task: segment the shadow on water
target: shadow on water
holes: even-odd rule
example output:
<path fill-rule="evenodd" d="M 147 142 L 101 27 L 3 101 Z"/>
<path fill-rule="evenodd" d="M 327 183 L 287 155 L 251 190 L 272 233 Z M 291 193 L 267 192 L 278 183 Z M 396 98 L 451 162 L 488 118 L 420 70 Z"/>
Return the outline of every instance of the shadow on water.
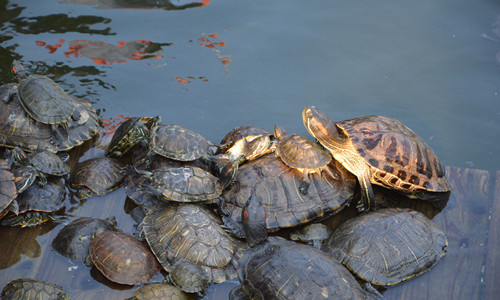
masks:
<path fill-rule="evenodd" d="M 65 3 L 88 5 L 91 5 L 99 9 L 143 9 L 151 9 L 174 10 L 181 10 L 185 9 L 205 6 L 209 4 L 211 0 L 193 1 L 184 1 L 152 0 L 69 0 L 60 2 Z"/>

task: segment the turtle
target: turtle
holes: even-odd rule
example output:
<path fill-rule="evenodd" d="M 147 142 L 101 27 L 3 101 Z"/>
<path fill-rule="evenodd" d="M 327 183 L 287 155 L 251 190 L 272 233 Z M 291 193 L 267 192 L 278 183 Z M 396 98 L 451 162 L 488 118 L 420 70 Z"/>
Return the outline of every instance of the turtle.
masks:
<path fill-rule="evenodd" d="M 182 259 L 187 259 L 201 266 L 209 281 L 217 283 L 236 277 L 234 265 L 237 255 L 243 247 L 240 242 L 232 237 L 220 227 L 221 220 L 210 210 L 200 205 L 187 203 L 175 203 L 171 202 L 154 208 L 146 216 L 143 221 L 143 230 L 148 244 L 158 260 L 167 272 L 171 272 L 175 263 Z"/>
<path fill-rule="evenodd" d="M 1 221 L 2 226 L 3 225 L 29 227 L 35 226 L 47 221 L 60 221 L 65 218 L 61 216 L 57 216 L 51 213 L 58 211 L 63 208 L 66 197 L 66 189 L 63 178 L 55 177 L 49 180 L 43 187 L 36 185 L 32 185 L 23 192 L 18 195 L 17 201 L 19 214 L 8 217 Z"/>
<path fill-rule="evenodd" d="M 52 248 L 62 255 L 71 259 L 84 262 L 89 265 L 89 247 L 92 237 L 97 231 L 112 230 L 116 230 L 116 221 L 114 217 L 105 219 L 101 219 L 86 217 L 81 217 L 72 221 L 60 230 L 52 242 Z"/>
<path fill-rule="evenodd" d="M 163 124 L 152 128 L 149 136 L 148 145 L 149 146 L 148 161 L 152 162 L 153 158 L 156 154 L 179 161 L 191 161 L 203 157 L 209 157 L 208 153 L 211 145 L 202 135 L 176 124 Z"/>
<path fill-rule="evenodd" d="M 5 146 L 11 148 L 18 146 L 22 149 L 29 152 L 46 150 L 52 152 L 65 151 L 81 144 L 92 137 L 97 134 L 101 123 L 95 112 L 90 104 L 82 101 L 75 100 L 77 106 L 80 111 L 80 117 L 78 121 L 70 119 L 68 122 L 68 138 L 61 141 L 59 145 L 51 143 L 53 136 L 51 125 L 40 123 L 31 118 L 24 109 L 19 100 L 16 93 L 8 103 L 0 100 L 0 146 Z M 15 89 L 15 84 L 12 83 L 0 86 L 0 98 L 8 97 L 9 91 Z"/>
<path fill-rule="evenodd" d="M 156 282 L 152 283 L 146 284 L 133 292 L 134 297 L 129 298 L 126 300 L 155 300 L 159 299 L 170 300 L 188 300 L 192 298 L 191 296 L 185 293 L 174 285 L 162 282 Z"/>
<path fill-rule="evenodd" d="M 0 219 L 6 214 L 10 211 L 15 214 L 19 214 L 19 210 L 16 198 L 17 198 L 18 194 L 15 182 L 15 178 L 13 173 L 11 171 L 7 161 L 3 159 L 0 159 Z"/>
<path fill-rule="evenodd" d="M 13 94 L 17 94 L 22 105 L 29 116 L 38 122 L 51 125 L 54 136 L 51 142 L 56 145 L 60 144 L 65 138 L 59 129 L 60 124 L 64 130 L 64 134 L 68 135 L 68 120 L 71 119 L 78 121 L 81 115 L 74 99 L 70 96 L 58 85 L 53 80 L 46 76 L 36 74 L 27 76 L 23 67 L 19 61 L 13 61 L 12 69 L 16 75 L 19 81 L 17 89 L 11 92 L 9 96 L 3 99 L 6 102 L 11 101 Z"/>
<path fill-rule="evenodd" d="M 202 296 L 209 284 L 207 276 L 201 267 L 201 266 L 189 260 L 185 259 L 179 259 L 173 264 L 172 269 L 168 274 L 167 281 L 173 283 L 177 287 L 183 291 L 187 293 L 197 293 Z"/>
<path fill-rule="evenodd" d="M 302 228 L 292 231 L 289 236 L 290 240 L 299 241 L 305 242 L 314 247 L 320 249 L 325 240 L 333 233 L 333 230 L 329 227 L 321 223 L 312 223 L 307 225 Z"/>
<path fill-rule="evenodd" d="M 1 299 L 8 300 L 16 300 L 20 299 L 27 300 L 36 300 L 40 299 L 53 300 L 68 300 L 71 298 L 63 291 L 63 287 L 50 283 L 43 281 L 31 279 L 21 278 L 10 281 L 2 290 Z"/>
<path fill-rule="evenodd" d="M 125 166 L 125 164 L 116 158 L 104 157 L 99 157 L 86 160 L 77 164 L 70 173 L 70 180 L 73 187 L 77 189 L 77 196 L 80 198 L 86 198 L 92 195 L 103 195 L 112 191 L 122 185 L 125 177 L 121 171 Z"/>
<path fill-rule="evenodd" d="M 348 220 L 340 225 L 322 247 L 322 250 L 332 255 L 359 277 L 368 282 L 380 286 L 391 286 L 419 275 L 434 265 L 444 256 L 447 245 L 446 235 L 429 219 L 421 213 L 410 209 L 394 208 L 385 208 L 366 213 Z"/>
<path fill-rule="evenodd" d="M 150 129 L 161 124 L 161 119 L 160 115 L 155 117 L 133 117 L 125 121 L 118 127 L 111 140 L 105 152 L 105 155 L 110 156 L 120 157 L 127 152 L 134 146 L 139 143 L 148 139 Z"/>
<path fill-rule="evenodd" d="M 241 225 L 241 212 L 248 199 L 253 195 L 261 200 L 266 213 L 266 226 L 269 231 L 275 231 L 281 228 L 286 228 L 295 226 L 332 215 L 337 213 L 350 204 L 354 196 L 356 178 L 333 159 L 327 167 L 331 169 L 327 172 L 309 173 L 306 178 L 310 184 L 305 195 L 300 190 L 301 183 L 304 179 L 303 174 L 299 171 L 286 165 L 281 159 L 276 157 L 273 153 L 269 153 L 256 160 L 248 162 L 240 167 L 236 176 L 235 182 L 222 192 L 222 196 L 225 200 L 225 208 L 230 214 L 223 217 L 225 227 L 233 234 L 238 237 L 243 237 Z M 333 178 L 330 174 L 334 174 Z"/>
<path fill-rule="evenodd" d="M 331 152 L 334 158 L 339 161 L 351 172 L 357 177 L 361 187 L 361 197 L 356 208 L 361 211 L 366 211 L 373 207 L 374 201 L 373 190 L 371 184 L 377 184 L 398 191 L 410 197 L 431 201 L 442 196 L 442 194 L 450 192 L 451 187 L 445 175 L 445 169 L 442 163 L 425 141 L 418 136 L 409 128 L 397 120 L 389 117 L 372 115 L 359 117 L 352 119 L 334 123 L 326 114 L 320 111 L 314 106 L 304 108 L 302 115 L 304 124 L 309 133 Z"/>
<path fill-rule="evenodd" d="M 98 230 L 95 234 L 90 243 L 89 248 L 89 252 L 92 262 L 95 266 L 105 277 L 114 282 L 127 285 L 137 285 L 147 283 L 159 270 L 159 264 L 149 248 L 133 237 L 124 233 L 112 230 L 106 230 L 102 231 Z"/>
<path fill-rule="evenodd" d="M 27 185 L 26 181 L 33 182 L 33 179 L 29 176 L 37 177 L 39 185 L 44 186 L 47 182 L 46 175 L 61 176 L 67 175 L 70 170 L 69 166 L 56 154 L 47 150 L 38 152 L 34 152 L 27 155 L 20 147 L 16 146 L 10 151 L 11 153 L 12 159 L 21 165 L 26 166 L 33 166 L 26 169 L 30 171 L 27 176 L 23 176 L 21 185 Z"/>
<path fill-rule="evenodd" d="M 275 142 L 271 139 L 272 133 L 266 129 L 255 126 L 237 126 L 229 132 L 226 135 L 221 141 L 221 145 L 217 150 L 215 157 L 219 159 L 226 159 L 230 161 L 238 160 L 247 161 L 256 159 L 267 153 L 274 151 L 275 147 Z"/>
<path fill-rule="evenodd" d="M 332 159 L 331 155 L 321 147 L 312 141 L 302 136 L 294 134 L 289 135 L 281 126 L 275 125 L 274 137 L 279 141 L 275 152 L 277 156 L 281 158 L 286 165 L 296 169 L 303 173 L 304 180 L 301 183 L 300 192 L 306 195 L 309 184 L 307 181 L 307 177 L 308 173 L 327 171 L 329 170 L 328 165 Z"/>

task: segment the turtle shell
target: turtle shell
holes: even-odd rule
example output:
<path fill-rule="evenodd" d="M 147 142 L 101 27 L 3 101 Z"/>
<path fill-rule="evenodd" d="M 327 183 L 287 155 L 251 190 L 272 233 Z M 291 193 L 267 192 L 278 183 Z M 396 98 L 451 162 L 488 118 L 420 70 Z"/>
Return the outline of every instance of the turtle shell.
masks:
<path fill-rule="evenodd" d="M 159 270 L 159 265 L 151 251 L 142 243 L 133 237 L 117 231 L 107 230 L 96 235 L 89 244 L 89 254 L 96 268 L 106 277 L 110 280 L 121 284 L 132 285 L 137 285 L 147 283 Z"/>
<path fill-rule="evenodd" d="M 217 178 L 207 171 L 197 167 L 181 167 L 177 168 L 171 168 L 163 170 L 153 170 L 152 175 L 150 179 L 152 186 L 159 190 L 166 199 L 179 202 L 194 202 L 211 200 L 220 196 L 222 192 L 222 187 Z"/>
<path fill-rule="evenodd" d="M 89 254 L 89 246 L 93 235 L 98 231 L 115 230 L 116 222 L 115 218 L 107 219 L 98 219 L 86 217 L 81 217 L 73 221 L 60 230 L 55 238 L 52 242 L 52 248 L 61 254 L 73 260 L 85 261 Z"/>
<path fill-rule="evenodd" d="M 13 173 L 11 172 L 7 161 L 3 159 L 0 159 L 0 218 L 2 218 L 7 212 L 9 205 L 16 199 L 18 195 L 14 180 L 15 180 Z"/>
<path fill-rule="evenodd" d="M 323 168 L 332 160 L 332 156 L 318 145 L 305 137 L 295 134 L 289 135 L 280 127 L 276 125 L 275 132 L 275 136 L 279 141 L 276 151 L 276 153 L 283 161 L 287 165 L 293 168 L 315 170 Z"/>
<path fill-rule="evenodd" d="M 320 248 L 323 242 L 329 238 L 333 231 L 331 228 L 326 225 L 319 223 L 312 223 L 302 227 L 304 228 L 297 229 L 290 233 L 290 239 L 296 241 L 300 241 L 308 243 L 316 248 Z"/>
<path fill-rule="evenodd" d="M 175 286 L 170 284 L 157 282 L 157 283 L 146 284 L 133 292 L 134 297 L 129 300 L 155 300 L 159 299 L 172 300 L 187 300 L 192 298 Z"/>
<path fill-rule="evenodd" d="M 430 148 L 427 143 L 401 122 L 392 118 L 380 116 L 364 116 L 358 118 L 337 122 L 336 125 L 347 135 L 360 156 L 371 166 L 375 182 L 402 191 L 409 192 L 419 190 L 434 192 L 449 192 L 451 187 L 445 176 L 445 168 L 439 159 Z"/>
<path fill-rule="evenodd" d="M 209 209 L 193 204 L 181 204 L 174 203 L 158 207 L 147 214 L 143 221 L 143 230 L 147 241 L 158 260 L 167 272 L 172 271 L 172 267 L 175 262 L 182 259 L 186 259 L 199 264 L 206 273 L 210 281 L 219 283 L 236 276 L 235 270 L 231 262 L 238 248 L 237 241 L 220 227 L 221 222 Z"/>
<path fill-rule="evenodd" d="M 38 170 L 45 174 L 53 175 L 58 176 L 63 176 L 69 173 L 70 169 L 68 165 L 56 154 L 48 151 L 40 151 L 42 152 L 33 153 L 29 155 L 29 159 L 32 165 Z"/>
<path fill-rule="evenodd" d="M 73 168 L 70 177 L 71 184 L 75 187 L 82 188 L 88 188 L 93 194 L 102 195 L 112 191 L 120 186 L 124 180 L 124 175 L 121 171 L 125 164 L 118 159 L 106 157 L 102 157 L 98 158 L 92 158 L 79 163 Z"/>
<path fill-rule="evenodd" d="M 196 293 L 204 291 L 208 286 L 209 282 L 205 274 L 200 266 L 189 260 L 184 259 L 180 259 L 172 267 L 172 271 L 169 273 L 169 277 L 172 282 L 183 291 L 187 293 Z"/>
<path fill-rule="evenodd" d="M 20 299 L 29 300 L 41 299 L 48 300 L 69 300 L 70 298 L 67 294 L 63 292 L 63 288 L 57 285 L 42 281 L 30 279 L 17 279 L 8 283 L 4 288 L 1 295 L 1 299 L 8 300 Z"/>
<path fill-rule="evenodd" d="M 297 243 L 278 237 L 269 237 L 267 241 L 245 251 L 240 259 L 237 270 L 239 280 L 245 293 L 252 299 L 369 299 L 370 297 L 360 286 L 350 272 L 332 256 L 313 247 Z"/>
<path fill-rule="evenodd" d="M 234 183 L 222 192 L 222 196 L 226 201 L 224 208 L 229 212 L 229 218 L 241 223 L 241 211 L 248 199 L 253 195 L 262 200 L 262 205 L 266 213 L 266 223 L 269 230 L 290 227 L 309 222 L 315 219 L 329 216 L 338 212 L 350 203 L 353 197 L 356 184 L 356 178 L 346 170 L 338 163 L 332 160 L 328 166 L 329 172 L 313 173 L 307 174 L 309 186 L 305 195 L 298 190 L 303 180 L 303 174 L 297 170 L 289 167 L 271 153 L 245 164 L 240 167 Z"/>
<path fill-rule="evenodd" d="M 150 130 L 150 125 L 159 118 L 147 117 L 132 117 L 124 122 L 118 127 L 111 140 L 106 150 L 105 154 L 108 155 L 114 153 L 120 153 L 120 155 L 124 154 L 140 141 L 140 137 L 143 136 L 147 139 L 147 135 L 146 131 Z"/>
<path fill-rule="evenodd" d="M 389 286 L 411 278 L 424 272 L 436 263 L 440 258 L 444 256 L 447 245 L 447 240 L 443 232 L 429 219 L 421 213 L 410 209 L 386 208 L 364 214 L 342 223 L 324 245 L 322 249 L 335 257 L 362 279 L 376 285 Z"/>
<path fill-rule="evenodd" d="M 74 99 L 70 96 L 58 85 L 51 79 L 43 75 L 32 75 L 24 79 L 22 79 L 18 86 L 17 92 L 21 103 L 28 114 L 37 121 L 46 124 L 57 124 L 67 122 L 72 116 L 76 108 Z"/>
<path fill-rule="evenodd" d="M 18 195 L 19 212 L 21 213 L 29 211 L 54 212 L 62 208 L 66 197 L 66 189 L 64 179 L 56 177 L 48 180 L 47 184 L 42 187 L 36 184 L 34 184 L 29 187 L 23 192 Z"/>
<path fill-rule="evenodd" d="M 80 117 L 77 121 L 70 119 L 68 122 L 68 138 L 61 140 L 58 146 L 50 142 L 53 135 L 51 125 L 45 124 L 38 122 L 29 116 L 20 103 L 18 96 L 14 95 L 12 100 L 7 103 L 0 101 L 0 145 L 8 147 L 13 147 L 17 146 L 26 151 L 41 151 L 46 150 L 52 152 L 65 151 L 81 144 L 96 134 L 100 127 L 100 122 L 95 112 L 89 103 L 73 100 L 80 113 Z M 0 87 L 0 99 L 8 97 L 9 91 L 15 87 L 15 84 L 7 84 Z"/>
<path fill-rule="evenodd" d="M 181 161 L 191 161 L 201 157 L 207 153 L 209 149 L 209 143 L 203 136 L 197 133 L 178 125 L 161 125 L 153 128 L 150 135 L 149 142 L 149 147 L 156 153 L 165 157 Z"/>

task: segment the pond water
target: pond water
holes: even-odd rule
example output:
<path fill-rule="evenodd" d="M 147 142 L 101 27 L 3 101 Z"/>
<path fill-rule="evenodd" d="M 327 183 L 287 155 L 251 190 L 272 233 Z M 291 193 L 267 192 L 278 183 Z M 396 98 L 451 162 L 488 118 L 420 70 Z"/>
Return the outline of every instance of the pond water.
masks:
<path fill-rule="evenodd" d="M 483 170 L 493 174 L 500 168 L 500 2 L 494 0 L 348 1 L 299 1 L 295 0 L 255 1 L 222 0 L 216 1 L 90 0 L 0 1 L 0 85 L 15 81 L 9 70 L 13 59 L 21 60 L 27 70 L 51 77 L 74 97 L 90 101 L 107 126 L 104 133 L 111 132 L 125 117 L 161 115 L 164 123 L 179 124 L 217 142 L 231 129 L 240 125 L 254 125 L 270 129 L 277 123 L 289 132 L 309 136 L 302 123 L 301 112 L 306 105 L 315 105 L 336 121 L 371 114 L 394 117 L 408 126 L 426 141 L 445 165 Z M 9 263 L 0 264 L 0 288 L 13 278 L 28 276 L 63 284 L 74 299 L 86 299 L 104 292 L 117 298 L 129 297 L 133 289 L 105 282 L 83 265 L 73 264 L 52 251 L 50 242 L 62 225 L 46 224 L 32 229 L 0 228 L 2 254 Z M 132 222 L 123 208 L 126 195 L 121 188 L 112 193 L 110 202 L 101 211 L 99 202 L 107 197 L 93 197 L 82 203 L 68 198 L 73 215 L 116 216 L 120 227 L 126 232 L 133 232 Z M 82 159 L 102 154 L 102 150 L 94 149 L 83 154 Z M 227 293 L 227 288 L 220 288 L 214 292 Z M 491 200 L 485 210 L 489 213 L 493 204 Z M 23 230 L 23 240 L 15 239 Z M 209 294 L 211 298 L 227 297 Z M 432 293 L 423 298 L 433 299 Z"/>

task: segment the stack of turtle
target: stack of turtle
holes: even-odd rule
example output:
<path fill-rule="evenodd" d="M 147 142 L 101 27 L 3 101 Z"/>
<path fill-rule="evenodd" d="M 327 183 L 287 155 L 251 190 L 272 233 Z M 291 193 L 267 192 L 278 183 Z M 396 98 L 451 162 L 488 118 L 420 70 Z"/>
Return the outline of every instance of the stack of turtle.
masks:
<path fill-rule="evenodd" d="M 13 149 L 4 151 L 6 160 L 0 160 L 0 214 L 2 225 L 33 226 L 45 220 L 58 218 L 50 213 L 62 209 L 67 195 L 65 177 L 69 174 L 70 187 L 82 198 L 109 193 L 125 183 L 125 193 L 137 206 L 132 213 L 138 225 L 134 236 L 120 232 L 112 219 L 102 220 L 89 216 L 73 220 L 62 229 L 52 243 L 53 248 L 63 255 L 92 265 L 111 281 L 129 285 L 147 284 L 162 268 L 168 282 L 149 284 L 134 293 L 137 298 L 165 294 L 203 293 L 207 285 L 238 277 L 243 289 L 233 291 L 232 297 L 291 299 L 304 296 L 326 298 L 335 296 L 365 298 L 379 297 L 376 290 L 369 286 L 361 287 L 343 265 L 350 269 L 361 279 L 376 286 L 389 286 L 410 278 L 428 269 L 442 257 L 446 244 L 446 237 L 427 217 L 413 210 L 381 207 L 372 185 L 398 193 L 404 198 L 425 200 L 442 209 L 450 190 L 441 162 L 424 141 L 396 119 L 378 116 L 366 116 L 335 123 L 315 107 L 306 107 L 302 113 L 304 126 L 317 142 L 303 136 L 287 133 L 281 126 L 275 126 L 274 132 L 254 126 L 241 126 L 233 129 L 216 145 L 201 135 L 180 125 L 163 124 L 161 117 L 134 117 L 121 124 L 113 136 L 102 157 L 94 157 L 79 162 L 70 170 L 63 153 L 89 139 L 97 133 L 99 120 L 90 105 L 72 98 L 51 80 L 43 75 L 26 76 L 20 63 L 13 66 L 21 83 L 0 86 L 0 145 Z M 358 215 L 341 224 L 334 232 L 319 221 L 342 211 L 355 203 Z M 289 239 L 304 241 L 311 246 L 277 237 L 267 237 L 269 233 L 284 236 L 290 227 L 294 229 Z M 15 284 L 28 293 L 38 291 L 39 284 Z M 12 293 L 14 284 L 3 293 Z"/>

